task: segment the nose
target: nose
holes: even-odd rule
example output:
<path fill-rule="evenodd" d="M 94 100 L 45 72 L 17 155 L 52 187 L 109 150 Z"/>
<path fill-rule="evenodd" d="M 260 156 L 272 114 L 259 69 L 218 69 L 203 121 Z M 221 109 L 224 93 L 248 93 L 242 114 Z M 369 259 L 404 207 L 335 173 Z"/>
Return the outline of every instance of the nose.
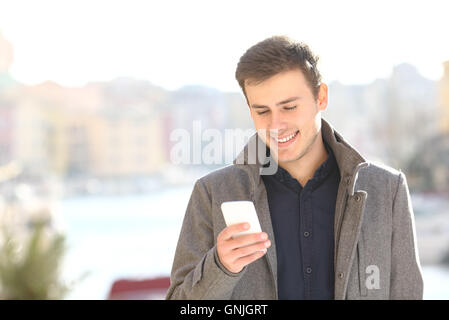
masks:
<path fill-rule="evenodd" d="M 270 132 L 280 135 L 288 129 L 288 126 L 285 117 L 277 110 L 272 112 L 272 115 L 270 125 Z M 276 132 L 277 129 L 277 134 Z"/>

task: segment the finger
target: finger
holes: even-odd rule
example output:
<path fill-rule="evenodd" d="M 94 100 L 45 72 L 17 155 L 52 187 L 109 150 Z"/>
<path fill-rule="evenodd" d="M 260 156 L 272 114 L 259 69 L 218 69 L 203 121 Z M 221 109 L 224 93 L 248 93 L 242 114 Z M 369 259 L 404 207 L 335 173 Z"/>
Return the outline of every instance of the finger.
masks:
<path fill-rule="evenodd" d="M 238 259 L 235 262 L 236 265 L 242 268 L 247 265 L 264 256 L 266 253 L 266 249 L 264 249 L 265 251 L 258 251 L 250 255 L 245 256 Z"/>
<path fill-rule="evenodd" d="M 227 227 L 221 231 L 218 237 L 217 236 L 217 240 L 225 241 L 231 239 L 234 234 L 248 230 L 250 226 L 249 227 L 249 223 L 244 222 L 244 223 L 235 224 Z"/>
<path fill-rule="evenodd" d="M 229 246 L 233 249 L 234 249 L 250 245 L 258 242 L 267 240 L 268 239 L 268 235 L 264 232 L 260 232 L 260 233 L 249 234 L 243 235 L 229 241 Z"/>
<path fill-rule="evenodd" d="M 259 251 L 263 251 L 267 249 L 267 248 L 271 246 L 271 242 L 272 241 L 268 240 L 267 241 L 261 242 L 255 244 L 240 248 L 234 250 L 233 253 L 235 260 L 239 260 L 238 259 L 246 256 L 251 255 Z"/>

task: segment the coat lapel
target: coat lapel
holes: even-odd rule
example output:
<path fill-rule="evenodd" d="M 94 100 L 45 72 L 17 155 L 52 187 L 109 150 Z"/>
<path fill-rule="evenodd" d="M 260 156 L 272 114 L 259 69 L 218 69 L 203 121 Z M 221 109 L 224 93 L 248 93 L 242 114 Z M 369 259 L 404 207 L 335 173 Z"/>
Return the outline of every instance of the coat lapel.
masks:
<path fill-rule="evenodd" d="M 240 166 L 247 171 L 252 181 L 251 191 L 253 200 L 262 230 L 267 233 L 268 237 L 271 241 L 271 245 L 265 256 L 272 275 L 275 288 L 275 298 L 278 299 L 277 268 L 277 261 L 275 237 L 272 224 L 266 189 L 260 174 L 270 174 L 272 167 L 263 166 L 274 160 L 270 156 L 266 157 L 266 146 L 256 133 L 250 138 L 248 143 L 234 161 L 234 165 Z"/>
<path fill-rule="evenodd" d="M 262 179 L 258 186 L 255 190 L 254 197 L 254 202 L 262 230 L 267 233 L 271 243 L 270 249 L 269 247 L 265 256 L 267 259 L 269 267 L 273 277 L 273 281 L 276 289 L 275 294 L 277 300 L 277 290 L 278 286 L 277 281 L 277 263 L 276 246 L 275 239 L 268 202 L 266 190 L 264 185 Z"/>
<path fill-rule="evenodd" d="M 367 193 L 363 190 L 354 191 L 359 170 L 369 165 L 365 159 L 351 146 L 322 118 L 322 131 L 323 137 L 333 150 L 340 170 L 341 177 L 337 195 L 334 222 L 334 264 L 335 278 L 334 299 L 345 299 L 349 276 L 355 253 L 356 246 L 360 232 Z"/>
<path fill-rule="evenodd" d="M 348 283 L 349 275 L 355 254 L 356 246 L 359 236 L 363 219 L 363 215 L 367 193 L 364 191 L 358 191 L 352 196 L 348 196 L 347 205 L 343 217 L 339 238 L 337 242 L 336 253 L 336 262 L 334 266 L 335 272 L 335 299 L 340 300 L 345 299 L 346 291 Z"/>

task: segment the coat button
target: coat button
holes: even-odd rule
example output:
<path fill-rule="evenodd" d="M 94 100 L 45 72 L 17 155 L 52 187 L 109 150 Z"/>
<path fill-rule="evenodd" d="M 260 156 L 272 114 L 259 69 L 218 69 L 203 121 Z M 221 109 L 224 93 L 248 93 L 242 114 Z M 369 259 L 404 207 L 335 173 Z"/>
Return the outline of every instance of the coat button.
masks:
<path fill-rule="evenodd" d="M 309 232 L 305 231 L 304 234 L 305 237 L 307 237 L 311 234 Z"/>
<path fill-rule="evenodd" d="M 355 194 L 355 200 L 358 202 L 360 202 L 361 198 L 361 196 L 357 194 L 356 196 Z"/>
<path fill-rule="evenodd" d="M 339 278 L 342 279 L 344 278 L 344 273 L 342 272 L 341 271 L 338 275 Z"/>
<path fill-rule="evenodd" d="M 306 270 L 306 271 L 308 274 L 312 273 L 312 268 L 308 267 Z"/>
<path fill-rule="evenodd" d="M 349 185 L 351 181 L 351 177 L 347 176 L 346 179 L 346 184 Z"/>

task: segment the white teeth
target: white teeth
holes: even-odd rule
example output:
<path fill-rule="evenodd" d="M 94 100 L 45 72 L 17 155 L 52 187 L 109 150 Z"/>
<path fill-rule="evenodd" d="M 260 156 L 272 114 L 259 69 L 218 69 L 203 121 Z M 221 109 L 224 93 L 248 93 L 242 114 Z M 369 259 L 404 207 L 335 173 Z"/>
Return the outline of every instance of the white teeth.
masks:
<path fill-rule="evenodd" d="M 294 137 L 296 136 L 297 132 L 294 133 L 287 137 L 281 139 L 277 139 L 278 142 L 286 142 L 290 140 Z"/>

